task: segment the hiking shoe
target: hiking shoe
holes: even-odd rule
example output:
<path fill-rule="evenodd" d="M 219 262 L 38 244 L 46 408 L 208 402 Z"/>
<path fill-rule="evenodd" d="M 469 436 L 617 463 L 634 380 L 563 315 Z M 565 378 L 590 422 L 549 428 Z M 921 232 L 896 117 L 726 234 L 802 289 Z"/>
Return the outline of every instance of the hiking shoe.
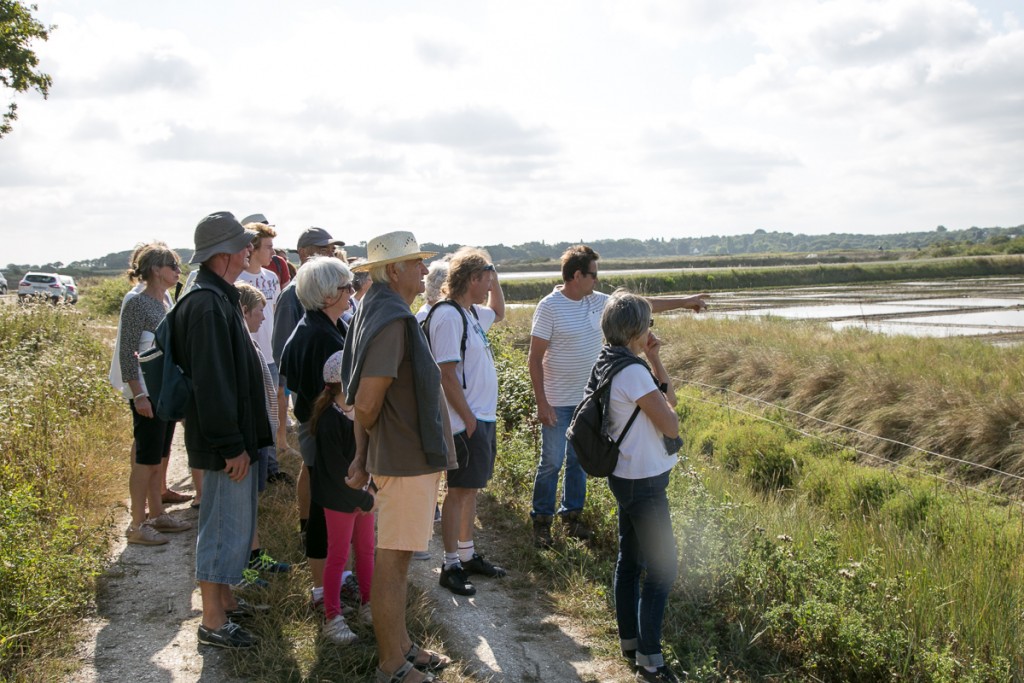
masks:
<path fill-rule="evenodd" d="M 169 515 L 165 513 L 153 518 L 148 519 L 144 524 L 150 526 L 160 532 L 167 533 L 176 533 L 186 531 L 192 529 L 191 523 L 183 521 L 176 520 Z"/>
<path fill-rule="evenodd" d="M 534 547 L 542 549 L 550 549 L 553 545 L 553 540 L 551 534 L 551 526 L 552 520 L 551 516 L 545 515 L 538 515 L 533 520 L 533 525 Z"/>
<path fill-rule="evenodd" d="M 354 574 L 349 574 L 342 583 L 340 591 L 340 599 L 346 602 L 359 604 L 360 600 L 360 590 L 357 578 Z"/>
<path fill-rule="evenodd" d="M 565 513 L 562 517 L 562 521 L 566 528 L 566 532 L 567 536 L 583 541 L 587 541 L 591 539 L 593 532 L 580 518 L 580 513 L 577 511 Z"/>
<path fill-rule="evenodd" d="M 476 574 L 486 576 L 492 578 L 498 578 L 505 577 L 507 573 L 506 570 L 489 562 L 480 554 L 474 553 L 470 560 L 462 562 L 462 566 L 467 574 Z"/>
<path fill-rule="evenodd" d="M 250 569 L 271 573 L 288 573 L 291 569 L 291 565 L 287 563 L 277 561 L 266 552 L 260 549 L 250 556 L 248 567 Z"/>
<path fill-rule="evenodd" d="M 279 483 L 291 486 L 295 486 L 295 479 L 289 473 L 282 471 L 277 472 L 267 476 L 267 483 Z"/>
<path fill-rule="evenodd" d="M 680 679 L 666 666 L 662 665 L 653 672 L 648 671 L 644 666 L 639 666 L 636 673 L 636 681 L 647 681 L 653 683 L 678 683 Z M 687 677 L 684 671 L 682 678 L 686 679 Z"/>
<path fill-rule="evenodd" d="M 335 644 L 342 645 L 352 644 L 358 640 L 358 636 L 350 629 L 343 616 L 337 615 L 325 624 L 322 630 L 322 634 L 325 639 Z"/>
<path fill-rule="evenodd" d="M 456 594 L 466 596 L 471 596 L 476 593 L 476 589 L 470 581 L 462 564 L 454 564 L 450 568 L 446 569 L 442 567 L 439 584 Z"/>
<path fill-rule="evenodd" d="M 252 647 L 258 644 L 259 639 L 233 622 L 229 621 L 217 629 L 210 629 L 202 625 L 198 626 L 198 639 L 199 643 L 218 647 L 238 649 Z"/>
<path fill-rule="evenodd" d="M 169 540 L 149 525 L 143 524 L 138 527 L 129 526 L 126 532 L 127 543 L 135 544 L 151 546 L 167 544 Z"/>
<path fill-rule="evenodd" d="M 372 626 L 373 622 L 372 615 L 372 611 L 369 603 L 365 603 L 360 606 L 358 610 L 358 616 L 361 621 L 366 624 Z"/>
<path fill-rule="evenodd" d="M 236 598 L 237 606 L 233 609 L 226 609 L 225 613 L 229 620 L 234 619 L 250 618 L 270 611 L 270 606 L 266 604 L 253 604 L 241 598 Z"/>

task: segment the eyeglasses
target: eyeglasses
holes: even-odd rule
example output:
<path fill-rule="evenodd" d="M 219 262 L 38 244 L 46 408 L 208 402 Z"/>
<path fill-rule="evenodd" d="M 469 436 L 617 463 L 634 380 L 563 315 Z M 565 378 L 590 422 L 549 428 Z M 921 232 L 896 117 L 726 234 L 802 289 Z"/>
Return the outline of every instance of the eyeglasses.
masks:
<path fill-rule="evenodd" d="M 580 271 L 582 276 L 585 277 L 589 276 L 595 280 L 598 278 L 598 273 L 595 271 Z"/>
<path fill-rule="evenodd" d="M 652 317 L 649 322 L 649 328 L 653 328 L 655 325 L 655 321 Z"/>
<path fill-rule="evenodd" d="M 180 272 L 181 268 L 180 264 L 176 262 L 171 262 L 167 263 L 160 264 L 165 267 L 171 268 L 176 271 Z"/>
<path fill-rule="evenodd" d="M 336 289 L 339 291 L 346 291 L 350 293 L 350 294 L 354 292 L 355 288 L 352 283 L 348 283 L 340 286 Z"/>

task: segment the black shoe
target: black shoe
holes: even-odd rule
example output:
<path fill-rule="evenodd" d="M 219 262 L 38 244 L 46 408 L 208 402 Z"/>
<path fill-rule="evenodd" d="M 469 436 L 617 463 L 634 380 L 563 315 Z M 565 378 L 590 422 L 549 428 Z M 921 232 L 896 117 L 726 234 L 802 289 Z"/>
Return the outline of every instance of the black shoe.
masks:
<path fill-rule="evenodd" d="M 252 647 L 258 644 L 259 639 L 233 622 L 229 621 L 217 629 L 210 629 L 202 625 L 198 626 L 198 643 L 225 648 L 239 649 Z"/>
<path fill-rule="evenodd" d="M 649 672 L 644 666 L 637 667 L 636 681 L 645 681 L 653 683 L 679 683 L 680 679 L 667 666 L 662 665 L 653 672 Z M 685 671 L 681 678 L 685 680 L 687 677 Z"/>
<path fill-rule="evenodd" d="M 583 541 L 587 541 L 591 539 L 593 532 L 580 518 L 580 513 L 576 511 L 567 513 L 562 516 L 562 520 L 566 527 L 566 534 L 570 537 Z"/>
<path fill-rule="evenodd" d="M 225 610 L 225 614 L 229 620 L 234 619 L 240 619 L 253 617 L 259 614 L 270 612 L 270 606 L 266 604 L 253 604 L 241 598 L 236 598 L 237 607 L 230 610 Z"/>
<path fill-rule="evenodd" d="M 466 596 L 471 596 L 475 594 L 476 590 L 468 577 L 464 568 L 461 564 L 455 564 L 449 569 L 442 568 L 439 584 L 456 594 Z"/>
<path fill-rule="evenodd" d="M 277 471 L 279 472 L 267 475 L 267 483 L 279 483 L 294 486 L 295 484 L 295 479 L 288 473 L 284 471 Z"/>
<path fill-rule="evenodd" d="M 543 515 L 538 515 L 533 520 L 533 524 L 534 546 L 541 549 L 550 549 L 553 545 L 553 540 L 551 534 L 551 516 Z"/>
<path fill-rule="evenodd" d="M 498 578 L 505 577 L 507 573 L 502 567 L 494 565 L 486 560 L 481 554 L 474 553 L 471 560 L 462 562 L 462 566 L 467 574 L 476 574 L 486 576 L 492 578 Z"/>

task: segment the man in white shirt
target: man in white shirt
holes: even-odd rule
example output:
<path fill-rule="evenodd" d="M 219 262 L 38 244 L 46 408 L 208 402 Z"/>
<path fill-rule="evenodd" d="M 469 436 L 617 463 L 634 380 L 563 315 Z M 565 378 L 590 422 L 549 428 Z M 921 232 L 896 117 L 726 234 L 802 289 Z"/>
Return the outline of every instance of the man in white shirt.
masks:
<path fill-rule="evenodd" d="M 566 524 L 568 536 L 587 540 L 592 534 L 580 518 L 585 503 L 586 477 L 565 434 L 575 408 L 582 399 L 589 375 L 602 347 L 601 316 L 609 296 L 596 290 L 598 253 L 587 245 L 575 245 L 564 251 L 561 260 L 562 283 L 538 303 L 533 319 L 528 365 L 537 405 L 538 418 L 542 425 L 542 448 L 534 485 L 532 512 L 535 546 L 545 548 L 552 545 L 551 528 L 559 476 L 564 461 L 565 470 L 561 500 L 557 513 Z M 705 294 L 691 296 L 648 298 L 654 312 L 685 308 L 698 312 L 706 308 Z"/>
<path fill-rule="evenodd" d="M 503 320 L 505 304 L 496 271 L 486 251 L 465 246 L 456 252 L 450 262 L 444 285 L 446 299 L 437 301 L 429 311 L 427 327 L 431 351 L 441 371 L 442 385 L 449 410 L 459 469 L 447 471 L 447 492 L 442 512 L 442 536 L 445 550 L 439 584 L 458 595 L 474 595 L 476 590 L 469 578 L 472 573 L 499 579 L 507 574 L 505 570 L 492 564 L 476 551 L 473 539 L 477 494 L 491 478 L 497 451 L 496 422 L 498 383 L 493 356 L 486 333 L 493 323 Z"/>

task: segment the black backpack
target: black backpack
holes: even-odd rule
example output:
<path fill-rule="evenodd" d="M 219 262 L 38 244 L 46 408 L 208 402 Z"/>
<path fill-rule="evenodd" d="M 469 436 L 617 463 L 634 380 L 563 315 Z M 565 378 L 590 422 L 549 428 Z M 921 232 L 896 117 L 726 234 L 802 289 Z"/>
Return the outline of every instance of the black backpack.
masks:
<path fill-rule="evenodd" d="M 613 440 L 607 433 L 607 422 L 608 394 L 614 374 L 593 392 L 587 392 L 582 401 L 575 409 L 566 433 L 567 438 L 572 445 L 580 465 L 588 476 L 605 478 L 612 474 L 617 464 L 620 444 L 640 412 L 640 407 L 637 405 L 618 438 Z"/>
<path fill-rule="evenodd" d="M 162 421 L 178 421 L 184 419 L 186 406 L 192 394 L 192 381 L 175 361 L 172 354 L 172 345 L 175 314 L 181 301 L 195 291 L 213 291 L 205 290 L 197 283 L 183 295 L 155 329 L 155 346 L 139 355 L 140 366 L 155 416 Z"/>
<path fill-rule="evenodd" d="M 460 358 L 464 362 L 467 345 L 468 335 L 468 322 L 463 309 L 458 303 L 450 299 L 443 299 L 433 305 L 420 325 L 429 346 L 430 340 L 429 326 L 431 318 L 436 310 L 443 304 L 451 305 L 459 311 L 463 324 L 463 328 L 460 346 Z M 467 389 L 465 374 L 465 365 L 463 365 L 462 389 Z M 470 310 L 473 316 L 479 320 L 479 316 L 476 311 L 475 307 L 471 306 Z"/>

